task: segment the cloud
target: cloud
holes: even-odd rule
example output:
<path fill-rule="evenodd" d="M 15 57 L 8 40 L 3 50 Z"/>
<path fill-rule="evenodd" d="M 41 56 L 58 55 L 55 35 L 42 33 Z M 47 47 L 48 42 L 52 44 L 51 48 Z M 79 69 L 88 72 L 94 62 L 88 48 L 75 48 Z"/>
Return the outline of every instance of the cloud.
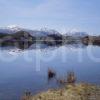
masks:
<path fill-rule="evenodd" d="M 41 0 L 41 2 L 39 3 L 35 3 L 35 0 L 29 0 L 31 1 L 23 0 L 9 0 L 9 3 L 8 0 L 0 0 L 0 13 L 2 13 L 0 17 L 6 17 L 11 18 L 9 17 L 22 18 L 27 18 L 40 20 L 43 19 L 47 20 L 49 19 L 53 20 L 53 19 L 61 21 L 59 20 L 77 20 L 75 19 L 82 21 L 88 20 L 91 19 L 91 20 L 95 18 L 96 19 L 100 19 L 100 17 L 96 15 L 95 14 L 95 10 L 93 8 L 93 4 L 91 2 L 87 1 L 78 0 L 72 1 L 74 0 L 43 0 L 45 1 Z"/>
<path fill-rule="evenodd" d="M 34 10 L 33 8 L 33 13 L 32 14 L 36 16 L 45 17 L 52 17 L 56 18 L 59 17 L 63 17 L 63 15 L 67 13 L 67 17 L 68 16 L 71 16 L 66 12 L 69 12 L 67 10 L 67 6 L 65 0 L 49 0 L 51 1 L 46 1 L 45 3 L 38 5 Z M 67 1 L 68 0 L 66 0 L 66 1 Z"/>
<path fill-rule="evenodd" d="M 59 28 L 65 27 L 63 28 L 67 27 L 71 29 L 80 27 L 83 29 L 91 29 L 91 27 L 96 29 L 96 28 L 100 26 L 100 12 L 99 14 L 100 5 L 99 7 L 100 1 L 98 0 L 0 0 L 0 19 L 1 25 L 3 22 L 3 24 L 7 23 L 14 24 L 18 24 L 29 26 L 33 26 L 33 25 L 38 27 L 38 26 L 61 27 Z"/>
<path fill-rule="evenodd" d="M 35 6 L 33 2 L 32 1 L 33 4 L 30 3 L 32 2 L 27 2 L 27 0 L 8 0 L 10 1 L 6 0 L 0 0 L 0 10 L 1 16 L 0 17 L 9 17 L 7 18 L 12 17 L 29 17 L 32 12 L 32 10 L 33 10 Z M 29 0 L 31 1 L 33 0 Z"/>
<path fill-rule="evenodd" d="M 86 21 L 90 19 L 91 20 L 96 19 L 96 20 L 100 19 L 100 17 L 96 15 L 98 15 L 98 12 L 95 10 L 98 10 L 94 8 L 94 3 L 92 2 L 91 4 L 91 1 L 87 1 L 77 0 L 76 1 L 70 0 L 46 0 L 45 2 L 38 5 L 34 8 L 31 8 L 27 15 L 28 15 L 34 18 L 36 17 L 37 18 L 41 18 L 41 19 L 43 18 L 59 20 L 61 19 L 62 20 L 74 20 L 72 19 L 77 20 L 75 19 L 82 21 Z"/>
<path fill-rule="evenodd" d="M 21 17 L 28 18 L 32 18 L 37 17 L 35 18 L 40 17 L 40 18 L 42 17 L 46 18 L 46 17 L 50 18 L 50 17 L 54 18 L 52 17 L 56 18 L 64 15 L 66 11 L 66 7 L 64 5 L 65 0 L 45 0 L 45 1 L 35 5 L 34 7 L 34 2 L 32 2 L 32 0 L 27 3 L 28 2 L 22 2 L 23 0 L 22 1 L 20 0 L 16 1 L 16 0 L 15 1 L 11 0 L 9 0 L 9 2 L 6 0 L 1 0 L 0 3 L 0 5 L 2 5 L 0 8 L 0 12 L 3 14 L 0 16 L 7 16 L 8 18 L 11 17 Z"/>

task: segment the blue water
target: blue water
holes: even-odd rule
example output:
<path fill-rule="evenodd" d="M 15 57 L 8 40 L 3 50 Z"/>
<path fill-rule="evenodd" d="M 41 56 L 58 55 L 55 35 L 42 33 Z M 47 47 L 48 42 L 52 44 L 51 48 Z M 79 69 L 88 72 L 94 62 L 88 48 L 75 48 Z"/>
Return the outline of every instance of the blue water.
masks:
<path fill-rule="evenodd" d="M 43 91 L 49 88 L 54 88 L 59 87 L 55 80 L 48 82 L 47 72 L 49 68 L 53 70 L 57 73 L 57 78 L 59 79 L 61 78 L 66 79 L 67 72 L 70 71 L 74 71 L 76 76 L 77 76 L 77 82 L 86 82 L 96 84 L 100 84 L 100 47 L 94 46 L 81 47 L 69 46 L 62 46 L 60 47 L 50 47 L 43 49 L 35 49 L 20 51 L 22 50 L 12 49 L 12 48 L 7 50 L 3 49 L 0 50 L 0 100 L 19 100 L 19 99 L 23 94 L 26 90 L 32 91 L 33 94 Z"/>

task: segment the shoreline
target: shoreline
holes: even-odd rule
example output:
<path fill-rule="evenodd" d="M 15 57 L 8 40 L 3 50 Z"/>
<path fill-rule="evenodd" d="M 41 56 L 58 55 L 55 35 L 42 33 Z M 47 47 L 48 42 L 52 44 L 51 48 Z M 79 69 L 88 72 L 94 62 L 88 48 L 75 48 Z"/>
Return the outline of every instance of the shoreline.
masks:
<path fill-rule="evenodd" d="M 50 89 L 46 91 L 44 91 L 35 95 L 31 95 L 31 93 L 27 94 L 24 95 L 21 100 L 100 100 L 100 86 L 89 84 L 84 83 L 81 83 L 77 84 L 69 85 L 71 84 L 67 85 L 66 84 L 63 88 L 57 89 Z"/>

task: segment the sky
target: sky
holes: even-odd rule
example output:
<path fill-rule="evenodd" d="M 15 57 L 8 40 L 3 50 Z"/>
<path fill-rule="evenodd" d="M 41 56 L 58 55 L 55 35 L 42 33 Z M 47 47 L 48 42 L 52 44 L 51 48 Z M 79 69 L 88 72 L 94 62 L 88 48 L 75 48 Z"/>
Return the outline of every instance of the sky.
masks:
<path fill-rule="evenodd" d="M 22 27 L 33 29 L 43 28 L 45 27 L 58 30 L 59 31 L 65 32 L 68 31 L 82 31 L 87 32 L 91 34 L 100 34 L 100 0 L 0 0 L 0 27 L 3 27 L 11 25 L 16 25 Z"/>

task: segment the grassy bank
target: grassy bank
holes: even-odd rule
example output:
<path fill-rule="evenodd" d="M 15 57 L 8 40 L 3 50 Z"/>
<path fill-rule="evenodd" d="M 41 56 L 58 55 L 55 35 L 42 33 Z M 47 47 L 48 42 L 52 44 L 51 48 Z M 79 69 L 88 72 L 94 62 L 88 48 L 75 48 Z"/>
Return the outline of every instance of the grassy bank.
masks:
<path fill-rule="evenodd" d="M 34 96 L 32 96 L 32 95 L 28 97 L 29 96 L 23 96 L 25 97 L 21 100 L 100 100 L 100 90 L 99 86 L 96 86 L 82 83 L 81 84 L 73 85 L 66 85 L 64 88 L 56 90 L 48 90 L 47 92 L 43 92 L 38 94 Z"/>

